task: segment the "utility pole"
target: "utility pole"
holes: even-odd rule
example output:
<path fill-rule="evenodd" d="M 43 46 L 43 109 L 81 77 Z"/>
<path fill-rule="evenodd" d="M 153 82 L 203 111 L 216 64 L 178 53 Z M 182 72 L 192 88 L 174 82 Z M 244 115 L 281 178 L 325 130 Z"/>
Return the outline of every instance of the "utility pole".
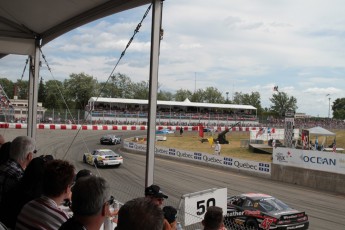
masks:
<path fill-rule="evenodd" d="M 330 119 L 330 102 L 331 98 L 329 96 L 328 101 L 329 99 L 328 112 L 328 119 Z M 329 94 L 327 94 L 326 97 L 331 95 Z"/>
<path fill-rule="evenodd" d="M 331 98 L 330 97 L 328 98 L 329 100 L 328 113 L 328 117 L 330 120 L 330 102 Z"/>
<path fill-rule="evenodd" d="M 229 92 L 226 92 L 226 100 L 228 103 L 228 96 Z"/>
<path fill-rule="evenodd" d="M 196 93 L 196 71 L 195 74 L 195 88 L 194 93 Z"/>

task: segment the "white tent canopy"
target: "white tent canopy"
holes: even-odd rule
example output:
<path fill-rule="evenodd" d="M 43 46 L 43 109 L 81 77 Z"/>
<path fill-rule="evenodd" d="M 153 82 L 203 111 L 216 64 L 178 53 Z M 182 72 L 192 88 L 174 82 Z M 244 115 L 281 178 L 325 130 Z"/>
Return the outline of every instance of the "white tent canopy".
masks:
<path fill-rule="evenodd" d="M 310 131 L 309 132 L 309 135 L 324 136 L 335 136 L 336 134 L 327 130 L 323 128 L 318 126 L 319 127 L 314 127 L 306 130 Z"/>
<path fill-rule="evenodd" d="M 152 0 L 85 0 L 81 1 L 61 0 L 0 0 L 0 58 L 9 54 L 28 55 L 30 58 L 30 67 L 33 71 L 29 72 L 28 122 L 27 134 L 32 137 L 36 137 L 36 126 L 39 74 L 40 53 L 39 48 L 44 45 L 63 34 L 83 25 L 106 16 L 137 7 L 145 4 L 152 3 Z"/>
<path fill-rule="evenodd" d="M 65 33 L 85 24 L 109 15 L 153 2 L 150 0 L 85 0 L 81 1 L 61 0 L 10 0 L 0 0 L 0 56 L 11 54 L 16 54 L 31 55 L 34 50 L 36 40 L 41 39 L 41 44 L 44 45 L 54 39 Z"/>

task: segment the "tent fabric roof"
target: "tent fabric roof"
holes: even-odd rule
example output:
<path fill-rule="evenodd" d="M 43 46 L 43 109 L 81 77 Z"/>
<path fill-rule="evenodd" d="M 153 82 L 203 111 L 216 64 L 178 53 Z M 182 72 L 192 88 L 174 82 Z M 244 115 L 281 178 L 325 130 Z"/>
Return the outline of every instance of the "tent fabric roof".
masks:
<path fill-rule="evenodd" d="M 41 38 L 42 45 L 44 45 L 61 35 L 83 25 L 106 16 L 153 2 L 150 0 L 84 0 L 80 1 L 64 0 L 0 0 L 0 58 L 8 54 L 22 54 L 24 55 L 31 54 L 33 50 L 33 45 L 36 38 Z"/>
<path fill-rule="evenodd" d="M 323 136 L 335 136 L 335 133 L 329 131 L 321 127 L 314 127 L 306 130 L 310 131 L 309 132 L 309 136 L 311 134 Z"/>
<path fill-rule="evenodd" d="M 243 109 L 254 110 L 258 109 L 256 107 L 249 105 L 226 104 L 205 103 L 198 103 L 190 102 L 190 101 L 186 99 L 185 101 L 157 101 L 157 105 L 181 106 L 200 107 L 215 108 L 238 109 Z M 133 99 L 113 98 L 91 97 L 88 102 L 96 102 L 96 101 L 100 103 L 102 102 L 107 103 L 116 103 L 137 104 L 148 104 L 148 100 L 137 99 Z"/>

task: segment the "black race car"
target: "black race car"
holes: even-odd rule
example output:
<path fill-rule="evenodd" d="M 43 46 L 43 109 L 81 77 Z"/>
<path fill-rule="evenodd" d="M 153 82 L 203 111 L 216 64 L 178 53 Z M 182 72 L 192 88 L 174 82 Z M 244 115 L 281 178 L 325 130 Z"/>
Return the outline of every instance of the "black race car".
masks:
<path fill-rule="evenodd" d="M 256 193 L 248 193 L 232 197 L 228 197 L 227 204 L 227 214 L 224 223 L 228 223 L 245 226 L 251 229 L 262 229 L 266 230 L 270 229 L 281 230 L 296 229 L 301 230 L 308 229 L 309 225 L 308 216 L 304 213 L 291 208 L 286 204 L 279 200 L 269 195 Z"/>
<path fill-rule="evenodd" d="M 118 136 L 113 134 L 109 134 L 102 136 L 100 139 L 100 144 L 114 144 L 112 145 L 120 144 L 121 142 L 121 137 Z"/>

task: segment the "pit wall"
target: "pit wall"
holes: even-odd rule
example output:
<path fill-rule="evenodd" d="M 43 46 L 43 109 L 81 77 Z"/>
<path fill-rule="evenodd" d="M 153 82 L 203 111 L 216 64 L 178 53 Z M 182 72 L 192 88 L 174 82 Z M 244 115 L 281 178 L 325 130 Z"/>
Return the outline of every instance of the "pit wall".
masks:
<path fill-rule="evenodd" d="M 60 130 L 80 130 L 78 129 L 85 130 L 120 130 L 124 131 L 129 130 L 135 131 L 142 130 L 148 130 L 147 126 L 143 125 L 88 125 L 66 124 L 37 124 L 37 129 Z M 179 131 L 181 127 L 182 127 L 184 131 L 198 131 L 200 126 L 163 126 L 160 125 L 155 127 L 157 130 L 168 129 L 174 131 Z M 0 123 L 0 128 L 7 129 L 27 129 L 27 124 L 21 123 Z M 259 130 L 259 127 L 233 127 L 228 130 L 233 131 L 244 131 Z M 227 127 L 213 127 L 215 131 L 224 131 Z"/>
<path fill-rule="evenodd" d="M 169 148 L 156 146 L 155 154 L 160 157 L 181 161 L 189 161 L 197 164 L 226 169 L 255 176 L 298 185 L 336 193 L 345 194 L 345 174 L 333 172 L 337 169 L 329 169 L 337 166 L 327 166 L 313 165 L 314 160 L 310 160 L 313 155 L 309 152 L 316 152 L 318 151 L 304 151 L 303 153 L 308 156 L 304 161 L 310 161 L 303 164 L 297 163 L 291 160 L 287 163 L 288 159 L 304 159 L 300 156 L 296 155 L 298 151 L 296 149 L 280 148 L 275 148 L 273 154 L 273 163 L 252 161 L 221 156 L 214 155 L 206 153 L 187 151 L 173 148 Z M 123 148 L 128 152 L 144 154 L 146 153 L 146 144 L 143 142 L 135 142 L 133 137 L 123 141 Z M 336 162 L 339 162 L 338 166 L 345 169 L 345 154 L 337 154 Z M 324 154 L 329 157 L 335 154 L 335 153 L 319 152 L 314 154 Z M 281 155 L 282 151 L 285 151 L 286 157 Z M 334 162 L 333 160 L 324 160 L 324 162 Z"/>
<path fill-rule="evenodd" d="M 157 156 L 176 160 L 185 161 L 190 161 L 194 163 L 209 166 L 229 169 L 231 170 L 249 174 L 254 174 L 260 177 L 270 178 L 271 174 L 271 163 L 265 162 L 259 162 L 222 156 L 199 152 L 195 152 L 172 148 L 168 148 L 164 147 L 156 146 L 155 153 Z M 123 141 L 123 148 L 128 152 L 132 152 L 145 154 L 147 149 L 146 143 L 142 141 L 137 142 L 133 139 L 139 139 L 137 138 L 132 138 L 132 141 L 130 138 Z"/>
<path fill-rule="evenodd" d="M 338 193 L 345 194 L 345 154 L 332 152 L 307 150 L 287 148 L 282 148 L 278 147 L 273 149 L 272 158 L 273 156 L 271 179 L 284 182 L 295 184 Z"/>

